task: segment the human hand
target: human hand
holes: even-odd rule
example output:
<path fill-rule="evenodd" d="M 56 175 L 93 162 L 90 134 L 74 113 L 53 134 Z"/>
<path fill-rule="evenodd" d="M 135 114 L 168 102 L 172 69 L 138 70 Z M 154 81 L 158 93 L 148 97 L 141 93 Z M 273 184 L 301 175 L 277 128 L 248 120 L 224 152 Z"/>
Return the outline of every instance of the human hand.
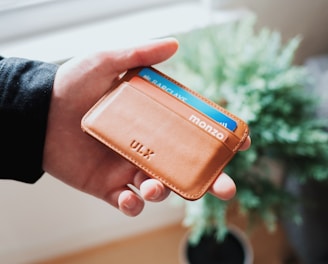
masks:
<path fill-rule="evenodd" d="M 142 66 L 147 66 L 159 63 L 171 57 L 176 51 L 178 47 L 177 41 L 173 39 L 166 39 L 152 42 L 138 47 L 115 51 L 105 51 L 81 58 L 76 58 L 69 61 L 60 66 L 55 78 L 49 113 L 48 124 L 45 144 L 43 166 L 45 171 L 69 185 L 75 188 L 104 200 L 127 215 L 132 216 L 138 215 L 143 209 L 145 201 L 159 202 L 165 199 L 171 192 L 162 183 L 154 179 L 150 179 L 133 165 L 105 146 L 84 133 L 81 129 L 81 120 L 83 116 L 101 97 L 104 93 L 110 89 L 113 83 L 122 73 L 131 68 Z M 209 192 L 221 199 L 229 199 L 233 197 L 236 191 L 235 182 L 227 175 L 222 173 L 211 187 Z M 241 149 L 247 149 L 251 143 L 249 138 Z M 134 189 L 140 189 L 140 196 Z"/>

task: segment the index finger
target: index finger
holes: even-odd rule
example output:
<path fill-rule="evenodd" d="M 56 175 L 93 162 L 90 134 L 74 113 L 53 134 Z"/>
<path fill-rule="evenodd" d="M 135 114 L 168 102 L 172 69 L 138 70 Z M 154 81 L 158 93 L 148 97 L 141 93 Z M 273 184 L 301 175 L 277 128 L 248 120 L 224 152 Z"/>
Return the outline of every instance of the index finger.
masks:
<path fill-rule="evenodd" d="M 239 150 L 243 151 L 248 149 L 251 145 L 251 139 L 249 135 L 243 144 L 240 148 Z"/>

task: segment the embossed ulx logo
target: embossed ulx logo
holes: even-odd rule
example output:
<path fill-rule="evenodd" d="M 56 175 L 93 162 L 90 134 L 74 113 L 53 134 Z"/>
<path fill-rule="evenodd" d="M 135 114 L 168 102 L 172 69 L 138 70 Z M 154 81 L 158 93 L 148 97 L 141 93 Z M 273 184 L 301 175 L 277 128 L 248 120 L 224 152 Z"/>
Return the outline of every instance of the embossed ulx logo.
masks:
<path fill-rule="evenodd" d="M 150 160 L 152 156 L 156 155 L 155 154 L 155 152 L 145 146 L 141 143 L 135 140 L 133 140 L 130 145 L 131 149 L 138 153 L 139 155 L 148 160 Z"/>

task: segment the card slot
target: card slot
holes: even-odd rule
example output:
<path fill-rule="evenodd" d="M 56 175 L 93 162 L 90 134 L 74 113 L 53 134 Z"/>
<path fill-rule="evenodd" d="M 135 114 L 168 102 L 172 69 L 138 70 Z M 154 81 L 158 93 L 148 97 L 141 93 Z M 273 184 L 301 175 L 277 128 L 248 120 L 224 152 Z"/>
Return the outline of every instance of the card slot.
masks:
<path fill-rule="evenodd" d="M 206 133 L 213 137 L 217 140 L 219 140 L 234 152 L 238 151 L 241 140 L 236 134 L 227 128 L 217 123 L 198 110 L 189 105 L 186 104 L 174 96 L 162 90 L 155 85 L 139 77 L 135 76 L 129 80 L 129 84 L 133 86 L 140 91 L 149 96 L 161 104 L 169 108 L 170 110 L 175 112 Z"/>
<path fill-rule="evenodd" d="M 180 95 L 181 91 L 183 95 L 185 95 L 189 105 L 193 105 L 194 109 L 198 110 L 201 109 L 203 110 L 199 112 L 215 120 L 218 118 L 221 121 L 226 120 L 227 130 L 232 131 L 234 135 L 240 138 L 244 141 L 248 134 L 248 128 L 247 124 L 238 117 L 234 115 L 222 107 L 216 104 L 207 98 L 198 93 L 175 80 L 154 68 L 152 67 L 142 67 L 137 69 L 135 74 L 134 72 L 132 76 L 136 74 L 146 80 L 150 83 L 157 87 L 161 87 L 161 89 L 167 88 L 176 92 Z M 227 119 L 220 114 L 218 115 L 222 117 L 217 117 L 215 113 L 213 113 L 213 108 L 227 117 Z M 193 95 L 196 99 L 191 98 Z M 188 102 L 190 98 L 192 102 Z M 205 103 L 209 106 L 204 106 Z M 197 100 L 201 100 L 198 103 Z M 235 122 L 238 124 L 233 124 Z M 209 109 L 212 107 L 212 110 Z M 201 112 L 205 110 L 205 112 Z M 231 118 L 231 120 L 228 119 Z"/>
<path fill-rule="evenodd" d="M 121 155 L 141 169 L 148 175 L 161 181 L 174 191 L 186 199 L 193 200 L 200 198 L 207 190 L 233 156 L 233 152 L 227 145 L 211 136 L 163 104 L 137 89 L 134 85 L 124 82 L 112 92 L 108 94 L 82 118 L 82 128 L 88 133 Z"/>

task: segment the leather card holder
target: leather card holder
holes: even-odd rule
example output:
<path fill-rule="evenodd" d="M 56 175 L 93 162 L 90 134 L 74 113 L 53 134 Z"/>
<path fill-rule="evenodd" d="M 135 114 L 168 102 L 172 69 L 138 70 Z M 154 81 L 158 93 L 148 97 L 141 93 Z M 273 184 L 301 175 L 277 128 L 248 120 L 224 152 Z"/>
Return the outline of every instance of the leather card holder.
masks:
<path fill-rule="evenodd" d="M 115 87 L 106 93 L 82 118 L 81 126 L 84 131 L 113 150 L 139 168 L 150 177 L 160 180 L 166 186 L 182 197 L 189 200 L 196 200 L 203 196 L 227 164 L 231 160 L 248 136 L 248 126 L 240 119 L 226 110 L 160 72 L 152 67 L 131 69 L 116 83 Z M 226 126 L 208 116 L 193 100 L 200 100 L 211 107 L 211 111 L 218 111 L 217 115 L 221 115 L 234 125 L 230 128 Z M 153 76 L 167 79 L 166 88 L 173 84 L 178 87 L 172 86 L 173 92 L 164 89 L 155 80 L 151 80 Z M 145 69 L 150 71 L 151 76 L 140 74 Z M 192 104 L 188 104 L 178 96 L 185 96 Z"/>

